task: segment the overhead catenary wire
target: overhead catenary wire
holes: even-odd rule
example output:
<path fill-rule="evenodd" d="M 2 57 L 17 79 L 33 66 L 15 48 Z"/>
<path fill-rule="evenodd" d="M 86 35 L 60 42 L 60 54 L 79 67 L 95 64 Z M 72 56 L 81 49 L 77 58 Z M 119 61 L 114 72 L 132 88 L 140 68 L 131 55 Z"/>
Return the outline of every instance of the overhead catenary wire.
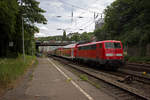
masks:
<path fill-rule="evenodd" d="M 88 7 L 84 8 L 83 8 L 69 2 L 68 2 L 61 0 L 56 0 L 58 1 L 65 4 L 71 6 L 69 7 L 80 9 L 84 11 L 85 12 L 80 13 L 80 15 L 76 16 L 75 15 L 72 9 L 71 16 L 60 16 L 63 17 L 72 17 L 71 21 L 72 19 L 71 23 L 72 21 L 72 25 L 70 25 L 68 29 L 67 27 L 65 29 L 69 30 L 67 29 L 72 30 L 70 31 L 75 30 L 79 29 L 78 30 L 80 29 L 78 28 L 82 29 L 80 28 L 84 26 L 83 30 L 84 29 L 85 29 L 90 25 L 91 26 L 94 21 L 95 23 L 95 20 L 91 19 L 92 17 L 84 17 L 83 15 L 83 19 L 80 20 L 78 21 L 78 19 L 76 18 L 78 18 L 83 14 L 88 12 L 91 13 L 95 14 L 95 16 L 99 15 L 99 14 L 103 14 L 95 11 L 87 10 L 86 8 Z M 82 23 L 84 18 L 85 19 L 86 18 L 90 18 L 90 20 L 86 21 L 84 21 L 84 23 L 81 24 L 81 21 L 82 20 Z M 99 1 L 97 0 L 93 1 L 95 2 Z M 77 24 L 79 21 L 80 24 Z M 95 19 L 96 17 L 93 18 Z"/>
<path fill-rule="evenodd" d="M 92 20 L 90 19 L 85 21 L 85 22 L 82 21 L 84 23 L 80 24 L 80 26 L 77 26 L 75 28 L 72 29 L 72 31 L 79 30 L 79 29 L 83 29 L 83 30 L 86 29 L 88 26 L 91 26 L 93 22 L 94 23 L 95 21 L 94 19 Z M 84 26 L 84 28 L 81 28 L 82 26 Z M 72 28 L 74 25 L 71 26 Z M 70 27 L 69 29 L 71 29 Z M 91 22 L 91 21 L 93 21 Z M 76 25 L 76 24 L 75 25 Z"/>
<path fill-rule="evenodd" d="M 77 26 L 72 30 L 77 30 L 78 29 L 86 24 L 87 26 L 88 22 L 89 24 L 91 20 L 88 20 L 86 21 L 81 24 L 79 25 L 81 26 Z"/>
<path fill-rule="evenodd" d="M 68 2 L 61 0 L 56 0 L 58 1 L 68 5 L 72 7 L 80 9 L 85 11 L 86 12 L 84 13 L 89 12 L 94 14 L 94 20 L 98 17 L 95 17 L 99 15 L 97 14 L 101 14 L 103 13 L 99 13 L 95 11 L 88 10 L 85 8 L 80 7 Z M 70 17 L 72 17 L 71 21 L 72 19 L 71 23 L 72 22 L 71 28 L 72 27 L 73 27 L 77 25 L 77 18 L 81 15 L 75 17 L 73 13 L 73 11 L 70 13 L 72 13 Z M 73 17 L 75 22 L 76 21 L 73 25 Z M 95 0 L 94 3 L 98 1 L 99 0 Z M 77 28 L 74 28 L 76 29 L 79 27 L 77 26 Z M 88 23 L 90 22 L 85 22 Z M 83 14 L 82 12 L 81 14 Z M 84 16 L 83 18 L 85 18 Z M 81 26 L 83 26 L 82 24 Z M 92 20 L 92 22 L 93 22 L 93 21 Z M 74 30 L 74 29 L 73 29 L 73 30 Z"/>
<path fill-rule="evenodd" d="M 85 21 L 84 23 L 80 24 L 80 26 L 76 26 L 76 25 L 78 25 L 78 24 L 76 24 L 76 22 L 71 27 L 76 26 L 73 30 L 77 30 L 79 28 L 85 25 L 85 24 L 87 25 L 89 23 L 92 21 L 93 22 L 92 18 L 93 19 L 93 17 L 87 17 L 87 18 L 91 18 L 91 19 Z M 85 19 L 85 17 L 83 17 Z M 83 22 L 83 19 L 82 22 Z M 80 20 L 81 21 L 81 20 Z"/>
<path fill-rule="evenodd" d="M 89 21 L 85 23 L 81 23 L 83 24 L 79 26 L 74 29 L 73 30 L 73 31 L 78 30 L 80 29 L 78 28 L 85 30 L 88 26 L 92 24 L 94 22 L 93 19 L 91 23 L 91 21 Z M 80 27 L 84 26 L 85 27 L 81 28 Z M 85 24 L 86 24 L 86 25 L 85 26 Z"/>
<path fill-rule="evenodd" d="M 83 23 L 78 22 L 81 24 L 78 26 L 76 26 L 75 22 L 74 25 L 70 26 L 72 27 L 65 28 L 65 31 L 67 29 L 69 33 L 70 30 L 71 32 L 81 29 L 85 30 L 86 28 L 92 25 L 93 22 L 94 24 L 95 20 L 93 19 L 94 20 L 88 19 L 90 20 L 87 20 L 83 22 L 83 19 L 82 21 Z M 75 28 L 70 28 L 73 27 Z M 78 24 L 77 23 L 77 25 L 78 25 Z M 82 27 L 83 27 L 83 28 L 82 29 Z"/>
<path fill-rule="evenodd" d="M 89 12 L 92 13 L 103 14 L 96 11 L 87 10 L 87 9 L 80 7 L 70 3 L 60 0 L 57 0 L 63 3 L 71 6 L 72 7 L 84 10 Z"/>
<path fill-rule="evenodd" d="M 84 26 L 83 30 L 84 30 L 96 21 L 91 21 L 93 22 L 89 23 L 85 26 Z"/>

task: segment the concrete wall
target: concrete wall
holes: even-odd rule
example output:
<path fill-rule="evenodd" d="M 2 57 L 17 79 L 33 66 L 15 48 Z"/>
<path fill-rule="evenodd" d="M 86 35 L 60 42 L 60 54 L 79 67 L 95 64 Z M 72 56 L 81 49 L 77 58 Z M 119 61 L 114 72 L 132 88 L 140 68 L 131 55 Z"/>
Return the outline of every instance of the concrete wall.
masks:
<path fill-rule="evenodd" d="M 140 56 L 140 50 L 141 48 L 137 46 L 130 46 L 129 48 L 128 46 L 127 52 L 128 56 Z M 150 44 L 148 44 L 146 48 L 146 56 L 150 56 Z"/>
<path fill-rule="evenodd" d="M 150 56 L 150 44 L 147 45 L 147 50 L 146 55 L 149 56 Z"/>
<path fill-rule="evenodd" d="M 138 47 L 134 46 L 130 47 L 128 47 L 127 52 L 128 56 L 139 56 L 140 54 L 140 49 Z"/>

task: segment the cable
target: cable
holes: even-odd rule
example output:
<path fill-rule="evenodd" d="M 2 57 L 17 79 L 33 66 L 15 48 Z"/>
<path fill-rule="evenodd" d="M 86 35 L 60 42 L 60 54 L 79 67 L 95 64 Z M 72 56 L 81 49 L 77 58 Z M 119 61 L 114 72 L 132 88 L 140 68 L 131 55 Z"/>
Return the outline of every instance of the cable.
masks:
<path fill-rule="evenodd" d="M 86 29 L 89 25 L 88 23 L 86 26 L 85 25 L 83 29 Z M 96 21 L 92 21 L 90 24 L 90 25 L 94 22 Z"/>
<path fill-rule="evenodd" d="M 67 2 L 61 1 L 63 0 L 57 0 L 59 1 L 66 4 L 72 6 L 70 7 L 74 7 L 80 9 L 81 9 L 87 12 L 87 11 L 91 13 L 96 13 L 94 11 L 90 11 L 86 9 L 75 5 Z M 76 26 L 76 21 L 73 25 L 71 25 L 72 28 L 75 24 Z M 76 29 L 80 26 L 78 26 L 76 27 L 74 28 Z M 95 2 L 99 1 L 97 0 L 93 1 Z M 77 21 L 76 19 L 78 18 L 76 16 L 75 19 Z M 96 14 L 100 14 L 102 13 L 98 13 Z M 80 15 L 83 14 L 82 12 Z M 84 25 L 79 25 L 82 26 Z M 69 16 L 68 15 L 68 17 L 69 17 Z M 89 21 L 88 22 L 89 24 Z M 87 22 L 86 21 L 86 23 L 87 23 Z M 93 22 L 92 21 L 92 23 L 93 23 Z M 73 28 L 73 30 L 74 30 L 74 29 Z"/>
<path fill-rule="evenodd" d="M 76 29 L 79 27 L 83 26 L 84 25 L 76 26 L 76 22 L 75 23 L 73 23 L 73 25 L 71 27 L 75 27 L 73 28 L 74 31 Z M 81 24 L 85 24 L 91 20 L 86 20 L 84 23 Z M 83 22 L 83 19 L 82 22 Z M 70 27 L 69 27 L 71 29 Z M 76 26 L 76 27 L 75 26 Z"/>
<path fill-rule="evenodd" d="M 73 28 L 74 31 L 78 29 L 80 27 L 84 25 L 82 24 L 86 24 L 86 26 L 84 26 L 83 30 L 87 27 L 88 27 L 90 23 L 91 25 L 91 20 L 89 23 L 89 21 L 85 23 L 83 23 L 79 26 L 77 26 L 74 30 Z M 93 21 L 92 22 L 93 24 Z"/>
<path fill-rule="evenodd" d="M 61 1 L 63 0 L 57 0 L 59 1 L 66 4 L 76 8 L 81 9 L 87 11 L 91 13 L 95 13 L 95 11 L 91 11 L 86 9 L 72 4 L 67 2 Z M 96 12 L 97 14 L 101 14 L 102 13 Z"/>
<path fill-rule="evenodd" d="M 72 30 L 76 30 L 80 28 L 80 27 L 86 25 L 84 24 L 88 25 L 86 24 L 90 23 L 91 19 L 89 20 L 88 20 L 85 22 L 81 24 L 79 24 L 81 25 L 76 27 Z"/>

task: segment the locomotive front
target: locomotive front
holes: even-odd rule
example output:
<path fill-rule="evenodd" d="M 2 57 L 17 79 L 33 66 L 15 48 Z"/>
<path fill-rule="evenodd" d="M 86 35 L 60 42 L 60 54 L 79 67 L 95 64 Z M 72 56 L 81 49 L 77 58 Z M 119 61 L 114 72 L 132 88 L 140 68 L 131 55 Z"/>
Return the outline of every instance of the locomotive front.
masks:
<path fill-rule="evenodd" d="M 113 66 L 113 65 L 118 66 L 122 65 L 123 63 L 123 47 L 121 42 L 119 41 L 115 41 L 111 40 L 113 41 L 108 41 L 104 43 L 104 47 L 105 51 L 104 49 L 105 53 L 104 51 L 105 55 L 104 58 L 106 60 L 106 64 Z"/>

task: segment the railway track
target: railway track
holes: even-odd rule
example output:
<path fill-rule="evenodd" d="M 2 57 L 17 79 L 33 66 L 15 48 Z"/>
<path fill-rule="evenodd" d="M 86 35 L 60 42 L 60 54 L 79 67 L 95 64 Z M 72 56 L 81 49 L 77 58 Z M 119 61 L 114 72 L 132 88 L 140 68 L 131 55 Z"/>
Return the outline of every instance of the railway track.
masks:
<path fill-rule="evenodd" d="M 141 64 L 131 63 L 127 63 L 126 65 L 119 69 L 117 70 L 120 72 L 124 74 L 127 74 L 135 77 L 133 78 L 136 79 L 138 81 L 142 82 L 146 84 L 150 84 L 150 65 L 148 64 Z"/>
<path fill-rule="evenodd" d="M 140 82 L 141 82 L 145 84 L 150 84 L 150 74 L 146 74 L 146 75 L 142 73 L 144 72 L 139 72 L 130 70 L 122 69 L 118 69 L 118 73 L 119 72 L 125 75 L 129 75 L 134 78 L 132 79 Z"/>
<path fill-rule="evenodd" d="M 55 58 L 53 59 L 58 60 L 64 64 L 80 72 L 81 73 L 85 74 L 91 77 L 103 82 L 104 84 L 105 82 L 105 88 L 106 86 L 107 90 L 111 90 L 114 95 L 119 96 L 117 97 L 122 99 L 120 100 L 150 100 L 150 98 L 149 94 L 133 86 L 120 81 L 121 80 L 123 80 L 123 77 L 121 76 L 110 73 L 105 72 L 101 71 L 100 71 L 86 67 L 85 67 L 68 62 L 70 61 L 63 60 L 59 58 Z"/>
<path fill-rule="evenodd" d="M 125 69 L 129 69 L 135 71 L 144 72 L 146 72 L 150 73 L 150 64 L 143 64 L 131 63 L 127 63 L 126 66 L 122 67 Z"/>

